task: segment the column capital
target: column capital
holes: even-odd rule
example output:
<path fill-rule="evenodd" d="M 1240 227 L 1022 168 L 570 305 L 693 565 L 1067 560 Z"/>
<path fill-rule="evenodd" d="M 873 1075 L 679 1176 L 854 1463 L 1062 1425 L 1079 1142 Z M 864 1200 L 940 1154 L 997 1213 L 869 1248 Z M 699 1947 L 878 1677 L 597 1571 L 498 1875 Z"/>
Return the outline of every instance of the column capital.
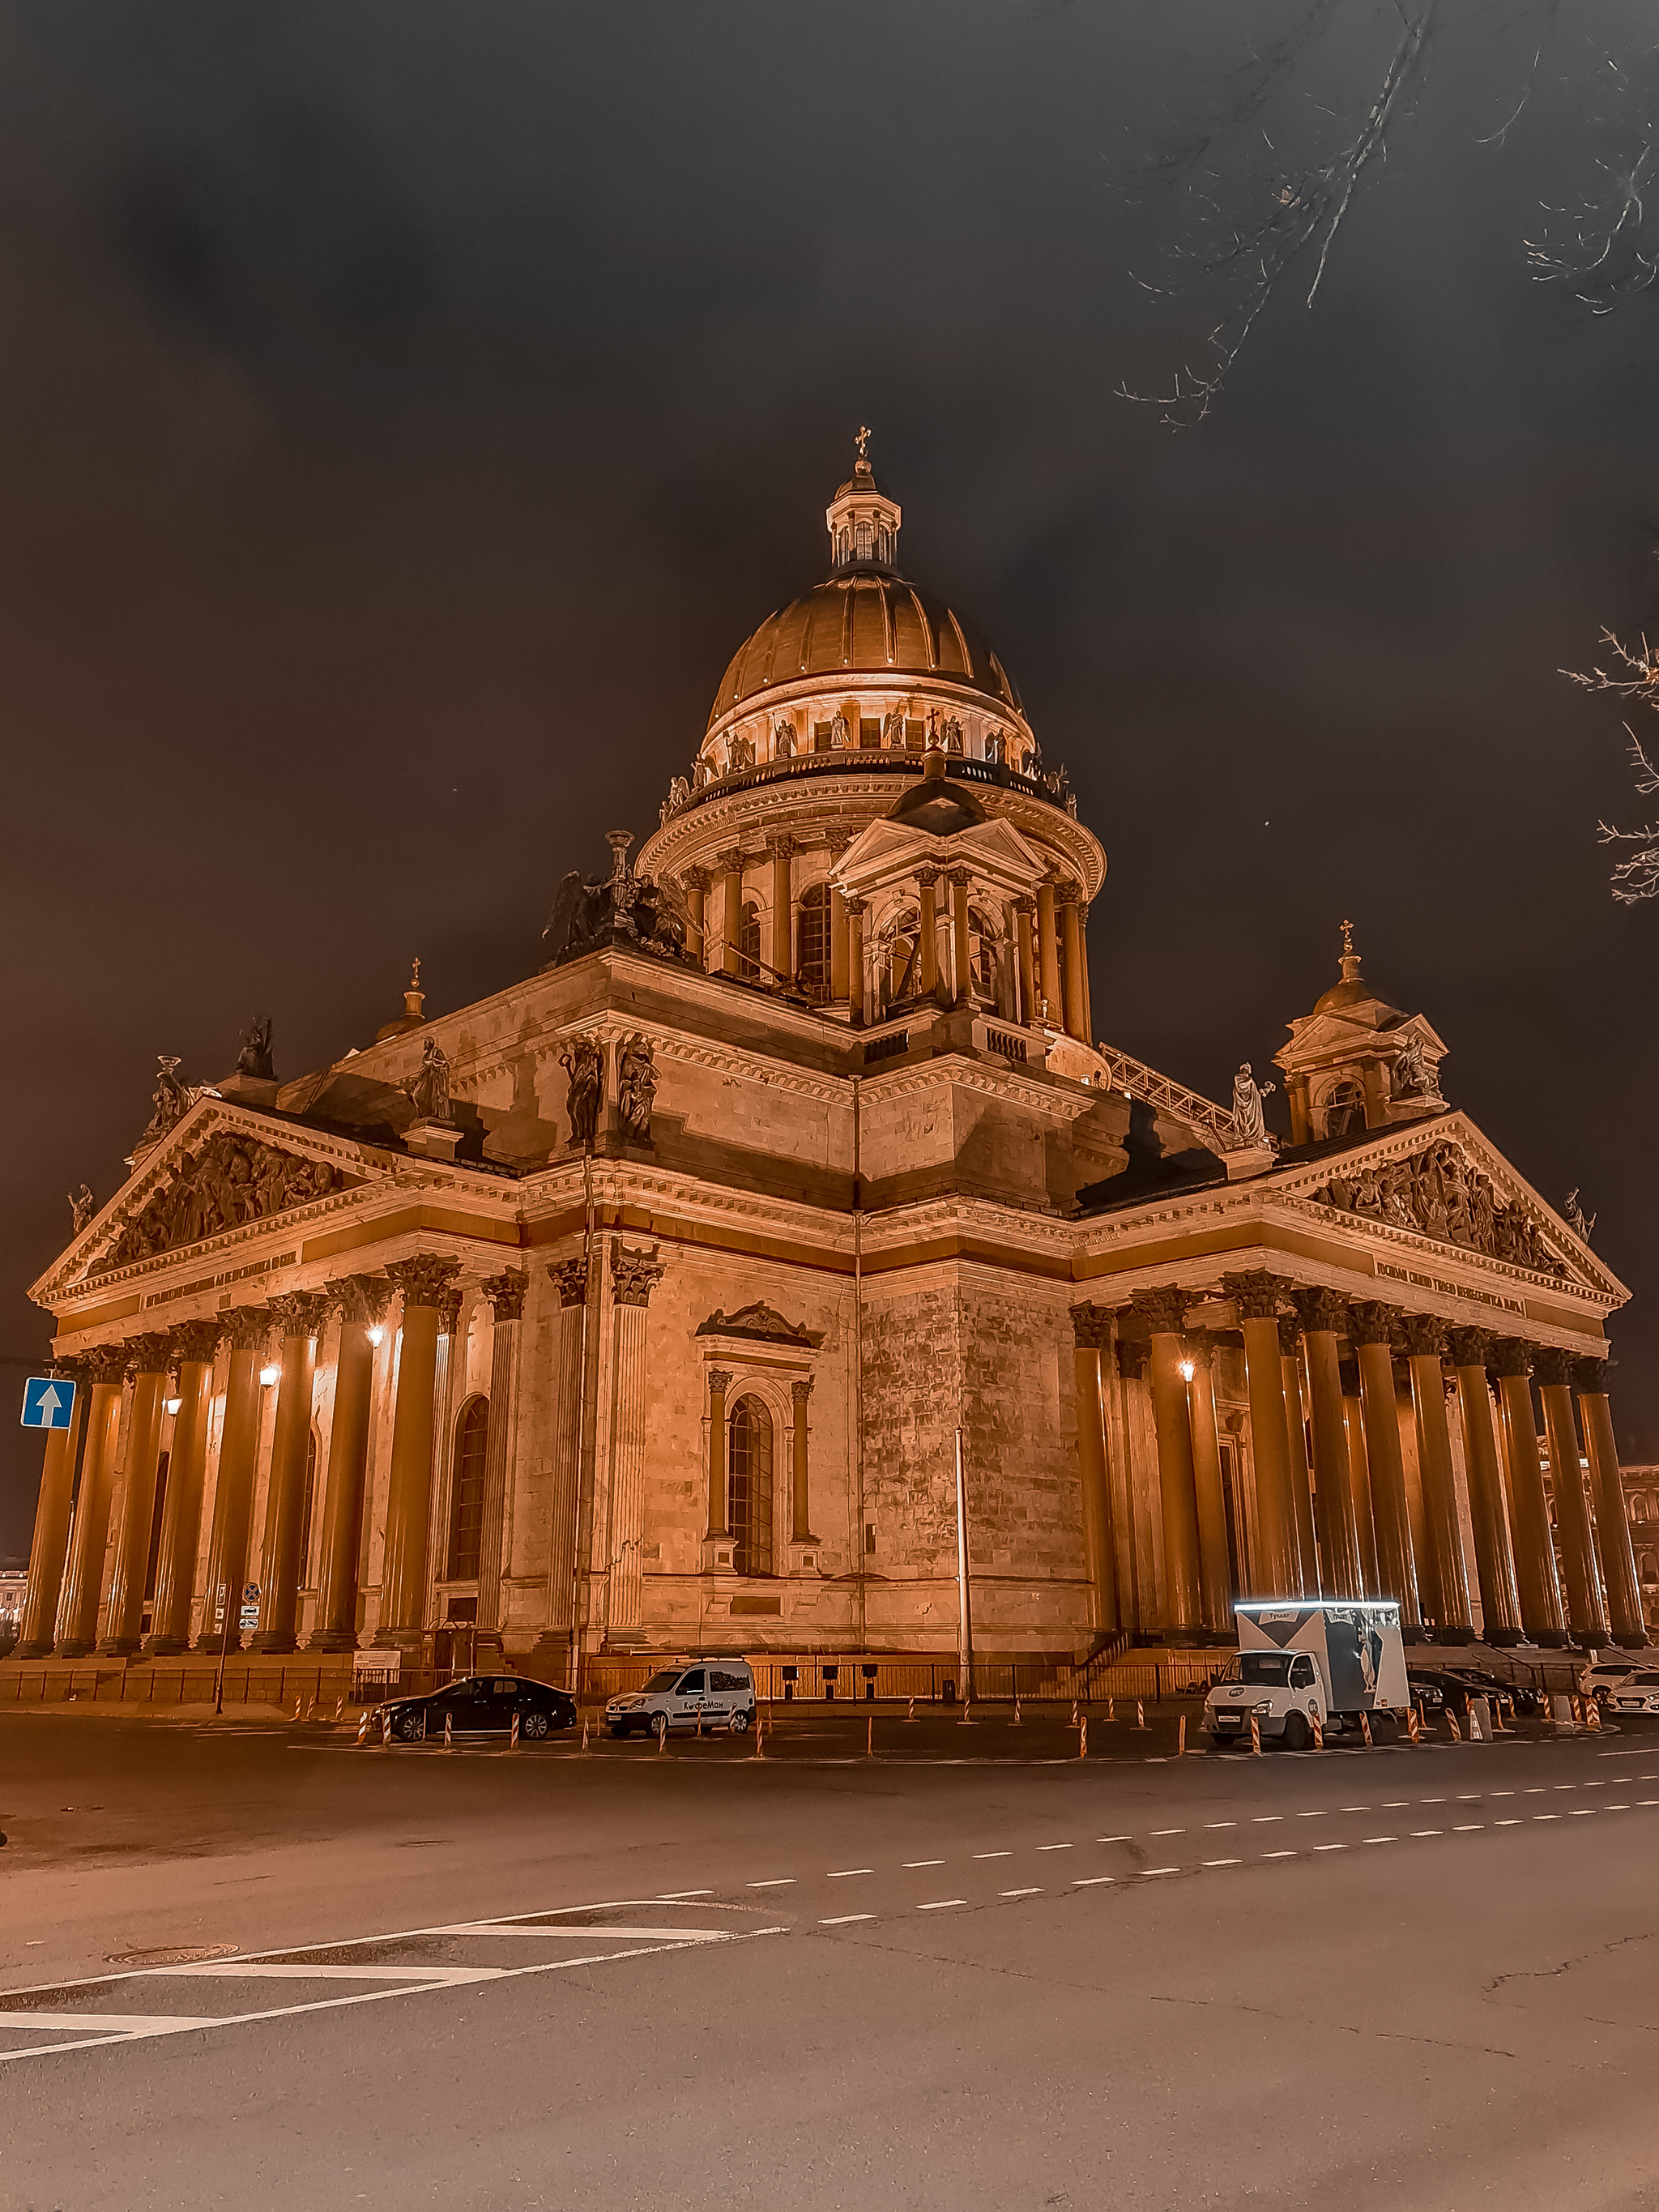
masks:
<path fill-rule="evenodd" d="M 1572 1386 L 1580 1395 L 1606 1395 L 1608 1390 L 1607 1372 L 1609 1362 L 1606 1358 L 1596 1356 L 1582 1356 L 1572 1362 Z"/>
<path fill-rule="evenodd" d="M 1292 1296 L 1303 1328 L 1307 1334 L 1341 1334 L 1347 1322 L 1347 1303 L 1336 1292 L 1325 1286 L 1297 1287 Z"/>
<path fill-rule="evenodd" d="M 1012 902 L 1013 910 L 1016 915 L 1030 918 L 1034 917 L 1036 912 L 1036 901 L 1033 897 L 1023 896 L 1016 898 Z"/>
<path fill-rule="evenodd" d="M 849 897 L 845 900 L 845 909 L 849 919 L 861 921 L 868 909 L 868 902 L 860 897 Z"/>
<path fill-rule="evenodd" d="M 613 1299 L 617 1305 L 643 1308 L 648 1305 L 651 1293 L 665 1270 L 658 1258 L 659 1247 L 654 1244 L 648 1249 L 624 1247 L 618 1237 L 611 1237 L 611 1261 Z"/>
<path fill-rule="evenodd" d="M 711 872 L 699 864 L 694 864 L 681 871 L 680 881 L 687 890 L 706 894 L 713 881 Z"/>
<path fill-rule="evenodd" d="M 1398 1327 L 1398 1339 L 1401 1348 L 1407 1358 L 1430 1357 L 1438 1359 L 1445 1354 L 1447 1333 L 1445 1324 L 1436 1316 L 1419 1313 L 1406 1313 L 1401 1316 Z"/>
<path fill-rule="evenodd" d="M 1053 889 L 1056 906 L 1080 905 L 1083 902 L 1081 886 L 1073 878 L 1061 878 L 1055 881 Z"/>
<path fill-rule="evenodd" d="M 216 1320 L 196 1320 L 177 1325 L 169 1331 L 169 1349 L 173 1359 L 177 1362 L 208 1364 L 213 1361 L 222 1331 L 221 1324 Z"/>
<path fill-rule="evenodd" d="M 117 1343 L 93 1346 L 78 1356 L 78 1363 L 85 1371 L 87 1378 L 92 1384 L 119 1384 L 125 1365 L 125 1348 Z"/>
<path fill-rule="evenodd" d="M 715 866 L 721 874 L 741 874 L 744 863 L 743 851 L 739 847 L 732 848 L 715 857 Z"/>
<path fill-rule="evenodd" d="M 944 871 L 946 881 L 954 888 L 966 889 L 970 886 L 973 879 L 973 871 L 964 865 L 955 865 Z"/>
<path fill-rule="evenodd" d="M 509 1269 L 485 1279 L 481 1285 L 482 1292 L 491 1303 L 495 1319 L 497 1323 L 520 1320 L 529 1285 L 527 1274 Z"/>
<path fill-rule="evenodd" d="M 580 1306 L 586 1301 L 588 1279 L 588 1264 L 585 1256 L 578 1255 L 563 1261 L 549 1263 L 546 1272 L 558 1289 L 562 1310 Z"/>
<path fill-rule="evenodd" d="M 1285 1297 L 1291 1288 L 1289 1282 L 1264 1269 L 1255 1269 L 1223 1275 L 1222 1291 L 1234 1304 L 1241 1320 L 1277 1320 Z"/>
<path fill-rule="evenodd" d="M 1103 1351 L 1110 1343 L 1114 1316 L 1113 1309 L 1089 1303 L 1081 1303 L 1069 1309 L 1076 1349 Z"/>
<path fill-rule="evenodd" d="M 813 1388 L 812 1380 L 809 1377 L 793 1379 L 791 1383 L 791 1395 L 798 1416 L 808 1401 Z"/>
<path fill-rule="evenodd" d="M 724 1398 L 732 1379 L 731 1372 L 711 1367 L 707 1371 L 707 1381 L 711 1398 Z"/>
<path fill-rule="evenodd" d="M 441 1334 L 453 1335 L 456 1328 L 463 1301 L 463 1293 L 460 1286 L 453 1285 L 439 1292 L 436 1302 Z"/>
<path fill-rule="evenodd" d="M 1131 1310 L 1138 1320 L 1143 1321 L 1152 1334 L 1180 1334 L 1183 1330 L 1189 1298 L 1188 1292 L 1176 1286 L 1162 1286 L 1134 1291 L 1130 1300 Z"/>
<path fill-rule="evenodd" d="M 765 848 L 768 854 L 774 860 L 787 860 L 798 850 L 798 842 L 789 832 L 773 832 L 768 834 L 765 840 Z"/>
<path fill-rule="evenodd" d="M 459 1271 L 459 1261 L 445 1256 L 422 1253 L 404 1260 L 388 1263 L 385 1271 L 389 1280 L 401 1291 L 405 1308 L 441 1306 L 447 1284 Z"/>
<path fill-rule="evenodd" d="M 1495 1340 L 1493 1333 L 1482 1328 L 1465 1326 L 1448 1329 L 1447 1338 L 1452 1361 L 1455 1367 L 1485 1369 L 1492 1346 Z"/>
<path fill-rule="evenodd" d="M 915 870 L 915 878 L 919 887 L 924 889 L 931 889 L 938 883 L 941 872 L 938 867 L 930 864 L 923 864 Z"/>
<path fill-rule="evenodd" d="M 122 1346 L 124 1370 L 129 1376 L 149 1373 L 162 1374 L 166 1371 L 168 1352 L 168 1336 L 161 1333 L 143 1333 L 126 1340 Z"/>
<path fill-rule="evenodd" d="M 1522 1340 L 1513 1338 L 1498 1338 L 1491 1344 L 1486 1363 L 1490 1372 L 1499 1377 L 1526 1377 L 1531 1370 L 1533 1346 Z"/>
<path fill-rule="evenodd" d="M 1115 1354 L 1118 1373 L 1123 1381 L 1146 1380 L 1150 1358 L 1150 1345 L 1146 1342 L 1120 1336 L 1116 1341 Z"/>
<path fill-rule="evenodd" d="M 1348 1334 L 1357 1346 L 1385 1346 L 1393 1348 L 1400 1310 L 1379 1300 L 1356 1301 L 1348 1310 Z"/>
<path fill-rule="evenodd" d="M 1275 1316 L 1282 1356 L 1294 1358 L 1300 1356 L 1304 1328 L 1299 1314 L 1281 1314 Z"/>
<path fill-rule="evenodd" d="M 268 1340 L 272 1318 L 268 1309 L 261 1306 L 234 1309 L 223 1317 L 223 1324 L 228 1335 L 233 1351 L 262 1351 Z"/>
<path fill-rule="evenodd" d="M 1540 1346 L 1534 1348 L 1532 1361 L 1532 1373 L 1540 1386 L 1565 1385 L 1570 1382 L 1573 1363 L 1572 1356 L 1561 1347 Z"/>
<path fill-rule="evenodd" d="M 354 1275 L 341 1279 L 329 1287 L 332 1303 L 345 1325 L 374 1326 L 381 1322 L 390 1302 L 392 1285 L 383 1278 L 368 1275 Z"/>
<path fill-rule="evenodd" d="M 307 1340 L 315 1336 L 322 1326 L 331 1302 L 325 1296 L 309 1291 L 297 1291 L 276 1295 L 269 1299 L 270 1310 L 279 1324 L 284 1339 Z"/>
<path fill-rule="evenodd" d="M 1187 1356 L 1196 1367 L 1212 1369 L 1217 1348 L 1214 1334 L 1209 1330 L 1200 1328 L 1188 1333 L 1186 1336 Z"/>

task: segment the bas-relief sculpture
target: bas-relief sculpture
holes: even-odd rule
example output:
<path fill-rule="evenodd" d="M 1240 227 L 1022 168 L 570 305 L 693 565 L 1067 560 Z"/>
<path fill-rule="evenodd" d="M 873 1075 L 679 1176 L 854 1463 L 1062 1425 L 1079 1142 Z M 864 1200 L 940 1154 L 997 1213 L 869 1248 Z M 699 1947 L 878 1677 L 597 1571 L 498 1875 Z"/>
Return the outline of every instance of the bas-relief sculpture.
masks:
<path fill-rule="evenodd" d="M 121 1267 L 298 1206 L 344 1187 L 344 1178 L 337 1170 L 240 1134 L 222 1131 L 210 1137 L 199 1152 L 184 1155 L 172 1180 L 125 1229 L 110 1252 L 94 1264 L 96 1271 Z"/>
<path fill-rule="evenodd" d="M 1351 1173 L 1334 1174 L 1314 1199 L 1358 1216 L 1383 1222 L 1541 1273 L 1565 1274 L 1565 1266 L 1547 1246 L 1536 1225 L 1520 1206 L 1500 1204 L 1487 1177 L 1477 1171 L 1452 1143 L 1444 1140 L 1409 1158 L 1382 1165 L 1366 1164 Z"/>

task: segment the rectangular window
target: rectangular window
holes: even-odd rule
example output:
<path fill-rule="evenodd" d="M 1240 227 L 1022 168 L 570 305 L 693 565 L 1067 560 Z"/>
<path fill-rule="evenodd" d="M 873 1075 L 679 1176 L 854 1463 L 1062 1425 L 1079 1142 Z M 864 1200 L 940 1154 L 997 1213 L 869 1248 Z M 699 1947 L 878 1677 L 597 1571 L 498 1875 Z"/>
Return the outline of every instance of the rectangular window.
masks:
<path fill-rule="evenodd" d="M 860 723 L 860 749 L 864 750 L 880 750 L 881 741 L 881 726 L 878 719 L 861 718 Z"/>
<path fill-rule="evenodd" d="M 819 720 L 813 725 L 813 750 L 820 754 L 832 750 L 830 722 Z"/>

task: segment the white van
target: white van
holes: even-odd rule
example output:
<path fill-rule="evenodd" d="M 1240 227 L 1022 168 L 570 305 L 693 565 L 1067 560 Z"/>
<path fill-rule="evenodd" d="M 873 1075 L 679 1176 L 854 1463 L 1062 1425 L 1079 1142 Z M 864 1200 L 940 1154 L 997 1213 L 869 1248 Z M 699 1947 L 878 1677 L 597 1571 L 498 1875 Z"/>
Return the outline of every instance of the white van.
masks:
<path fill-rule="evenodd" d="M 613 1698 L 605 1707 L 605 1725 L 613 1736 L 623 1737 L 635 1731 L 654 1733 L 660 1727 L 673 1730 L 725 1729 L 736 1735 L 745 1731 L 754 1722 L 756 1695 L 753 1671 L 746 1659 L 720 1655 L 705 1655 L 659 1669 L 640 1691 Z"/>

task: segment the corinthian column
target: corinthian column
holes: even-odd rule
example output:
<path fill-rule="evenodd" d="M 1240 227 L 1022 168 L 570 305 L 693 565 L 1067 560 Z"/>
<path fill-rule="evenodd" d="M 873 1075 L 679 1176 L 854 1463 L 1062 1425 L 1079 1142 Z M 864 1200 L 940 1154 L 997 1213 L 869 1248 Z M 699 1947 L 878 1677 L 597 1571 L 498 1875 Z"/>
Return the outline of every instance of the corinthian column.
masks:
<path fill-rule="evenodd" d="M 938 869 L 924 866 L 916 872 L 919 891 L 919 910 L 920 994 L 930 998 L 936 993 L 939 979 L 938 951 L 937 898 Z"/>
<path fill-rule="evenodd" d="M 1345 1304 L 1328 1289 L 1298 1291 L 1297 1303 L 1303 1325 L 1316 1483 L 1316 1506 L 1323 1585 L 1334 1596 L 1358 1598 L 1363 1592 L 1358 1531 L 1353 1501 L 1352 1478 L 1345 1421 L 1337 1334 L 1346 1319 Z"/>
<path fill-rule="evenodd" d="M 1501 1340 L 1492 1346 L 1487 1364 L 1498 1380 L 1500 1430 L 1507 1472 L 1522 1620 L 1528 1639 L 1539 1645 L 1559 1647 L 1565 1642 L 1565 1621 L 1549 1513 L 1537 1443 L 1537 1432 L 1529 1385 L 1530 1348 L 1522 1340 Z"/>
<path fill-rule="evenodd" d="M 84 1372 L 78 1363 L 58 1361 L 50 1370 L 53 1379 L 69 1384 L 73 1391 L 69 1427 L 51 1431 L 46 1437 L 20 1637 L 12 1656 L 21 1660 L 44 1656 L 52 1650 L 58 1606 L 65 1573 L 76 1456 L 88 1390 Z"/>
<path fill-rule="evenodd" d="M 403 1295 L 402 1334 L 394 1410 L 378 1640 L 390 1647 L 418 1651 L 423 1640 L 427 1603 L 427 1551 L 430 1521 L 440 1308 L 459 1262 L 434 1255 L 422 1254 L 387 1266 L 386 1273 Z"/>
<path fill-rule="evenodd" d="M 98 1648 L 105 1656 L 130 1656 L 138 1650 L 159 1466 L 167 1352 L 166 1337 L 146 1334 L 128 1345 L 132 1386 L 121 1515 L 110 1572 L 106 1632 Z"/>
<path fill-rule="evenodd" d="M 638 1631 L 641 1619 L 645 1451 L 647 1403 L 647 1325 L 650 1294 L 665 1273 L 655 1247 L 633 1250 L 612 1237 L 611 1260 L 614 1326 L 606 1598 L 607 1638 Z"/>
<path fill-rule="evenodd" d="M 1014 903 L 1019 997 L 1018 1018 L 1023 1026 L 1030 1027 L 1037 1022 L 1037 1012 L 1033 925 L 1036 909 L 1034 901 L 1027 897 L 1017 900 Z"/>
<path fill-rule="evenodd" d="M 1085 993 L 1080 896 L 1075 885 L 1066 885 L 1060 895 L 1059 906 L 1064 957 L 1064 1024 L 1067 1034 L 1079 1042 L 1087 1042 L 1085 1007 Z"/>
<path fill-rule="evenodd" d="M 213 1360 L 221 1329 L 216 1320 L 185 1323 L 171 1332 L 171 1350 L 178 1363 L 178 1399 L 165 1492 L 150 1635 L 144 1648 L 148 1656 L 173 1656 L 189 1650 L 191 1618 L 205 1474 Z"/>
<path fill-rule="evenodd" d="M 791 857 L 795 848 L 793 838 L 784 833 L 768 837 L 767 848 L 772 862 L 772 932 L 770 963 L 780 983 L 788 985 L 794 975 Z"/>
<path fill-rule="evenodd" d="M 1074 1365 L 1080 1483 L 1083 1551 L 1091 1596 L 1091 1627 L 1097 1635 L 1111 1633 L 1122 1625 L 1117 1595 L 1113 1523 L 1106 1448 L 1102 1358 L 1110 1343 L 1111 1311 L 1085 1303 L 1070 1309 L 1075 1339 Z"/>
<path fill-rule="evenodd" d="M 1430 1316 L 1407 1315 L 1401 1324 L 1411 1381 L 1423 1491 L 1430 1600 L 1440 1640 L 1456 1643 L 1474 1640 L 1467 1571 L 1459 1518 L 1442 1360 L 1445 1334 L 1443 1324 Z"/>
<path fill-rule="evenodd" d="M 1449 1333 L 1455 1374 L 1482 1609 L 1484 1641 L 1497 1646 L 1514 1645 L 1522 1640 L 1520 1605 L 1486 1362 L 1492 1340 L 1488 1331 L 1460 1328 Z"/>
<path fill-rule="evenodd" d="M 1050 1026 L 1058 1027 L 1060 1022 L 1061 1002 L 1055 920 L 1055 887 L 1051 878 L 1040 885 L 1036 899 L 1038 985 L 1042 1004 L 1038 1011 Z"/>
<path fill-rule="evenodd" d="M 945 872 L 951 896 L 952 949 L 954 1003 L 959 1006 L 971 1004 L 972 976 L 969 948 L 969 891 L 971 876 L 966 868 L 955 867 Z"/>
<path fill-rule="evenodd" d="M 687 952 L 706 969 L 706 900 L 711 880 L 708 872 L 699 866 L 686 869 L 682 879 L 691 924 L 687 942 Z"/>
<path fill-rule="evenodd" d="M 723 855 L 718 864 L 722 872 L 722 970 L 733 977 L 738 974 L 742 919 L 742 858 L 739 850 Z"/>
<path fill-rule="evenodd" d="M 1586 1358 L 1576 1361 L 1573 1375 L 1590 1467 L 1599 1547 L 1613 1637 L 1623 1648 L 1641 1650 L 1648 1641 L 1606 1384 L 1606 1364 L 1601 1358 Z"/>
<path fill-rule="evenodd" d="M 337 1285 L 332 1294 L 340 1318 L 334 1401 L 325 1480 L 317 1612 L 307 1649 L 318 1651 L 346 1651 L 356 1648 L 362 1533 L 370 1437 L 375 1346 L 371 1333 L 378 1336 L 389 1299 L 389 1285 L 374 1277 L 353 1276 Z"/>
<path fill-rule="evenodd" d="M 1348 1327 L 1356 1351 L 1366 1457 L 1369 1468 L 1376 1547 L 1378 1594 L 1399 1601 L 1402 1630 L 1411 1641 L 1422 1620 L 1395 1386 L 1392 1340 L 1395 1317 L 1393 1310 L 1377 1302 L 1361 1302 L 1350 1309 Z"/>
<path fill-rule="evenodd" d="M 1304 1586 L 1295 1505 L 1279 1325 L 1279 1304 L 1289 1285 L 1261 1269 L 1224 1276 L 1223 1289 L 1236 1306 L 1244 1341 L 1259 1548 L 1255 1577 L 1266 1595 L 1300 1595 Z"/>
<path fill-rule="evenodd" d="M 1533 1356 L 1533 1372 L 1540 1384 L 1551 1462 L 1552 1489 L 1565 1579 L 1569 1625 L 1577 1641 L 1588 1648 L 1608 1640 L 1607 1613 L 1592 1539 L 1584 1480 L 1569 1382 L 1571 1356 L 1555 1347 L 1539 1347 Z"/>
<path fill-rule="evenodd" d="M 198 1651 L 240 1650 L 240 1595 L 246 1582 L 260 1417 L 258 1366 L 268 1339 L 271 1317 L 266 1308 L 240 1309 L 226 1317 L 231 1350 L 209 1542 L 204 1613 L 197 1645 Z"/>
<path fill-rule="evenodd" d="M 1304 1591 L 1311 1595 L 1320 1585 L 1320 1569 L 1312 1504 L 1312 1479 L 1302 1384 L 1301 1325 L 1294 1316 L 1280 1315 L 1279 1326 L 1292 1505 L 1296 1521 Z"/>
<path fill-rule="evenodd" d="M 1195 1483 L 1203 1615 L 1207 1630 L 1224 1635 L 1232 1630 L 1233 1577 L 1228 1534 L 1228 1516 L 1213 1391 L 1214 1339 L 1200 1330 L 1186 1337 L 1187 1363 L 1191 1369 L 1188 1389 Z"/>
<path fill-rule="evenodd" d="M 854 898 L 845 901 L 848 933 L 848 992 L 850 1026 L 860 1029 L 866 1023 L 866 978 L 864 952 L 864 919 L 867 908 L 863 899 Z"/>
<path fill-rule="evenodd" d="M 1170 1643 L 1193 1642 L 1205 1626 L 1200 1565 L 1195 1477 L 1186 1378 L 1182 1370 L 1185 1358 L 1183 1334 L 1187 1294 L 1176 1289 L 1136 1292 L 1131 1304 L 1150 1333 L 1152 1392 L 1158 1451 L 1164 1550 L 1165 1632 Z"/>
<path fill-rule="evenodd" d="M 491 1368 L 487 1425 L 477 1606 L 477 1645 L 483 1664 L 490 1664 L 501 1649 L 502 1576 L 506 1540 L 506 1516 L 517 1426 L 520 1334 L 528 1280 L 525 1275 L 509 1269 L 484 1281 L 480 1288 L 493 1307 Z"/>
<path fill-rule="evenodd" d="M 57 1644 L 58 1656 L 77 1657 L 91 1653 L 96 1643 L 101 1577 L 106 1547 L 123 1392 L 124 1348 L 109 1346 L 86 1355 L 85 1364 L 92 1377 L 87 1414 L 87 1432 L 79 1493 L 70 1540 L 68 1564 L 60 1607 L 61 1633 Z"/>
<path fill-rule="evenodd" d="M 588 1291 L 586 1260 L 580 1256 L 550 1265 L 547 1271 L 557 1290 L 560 1303 L 556 1343 L 556 1387 L 548 1529 L 548 1575 L 545 1624 L 532 1656 L 538 1661 L 569 1661 L 574 1628 L 580 1493 L 580 1428 L 583 1367 L 583 1335 Z"/>
<path fill-rule="evenodd" d="M 295 1650 L 304 1490 L 311 1443 L 317 1334 L 327 1314 L 327 1298 L 317 1294 L 296 1291 L 270 1300 L 282 1333 L 281 1373 L 267 1486 L 267 1504 L 258 1629 L 251 1648 L 258 1652 L 283 1655 Z"/>

